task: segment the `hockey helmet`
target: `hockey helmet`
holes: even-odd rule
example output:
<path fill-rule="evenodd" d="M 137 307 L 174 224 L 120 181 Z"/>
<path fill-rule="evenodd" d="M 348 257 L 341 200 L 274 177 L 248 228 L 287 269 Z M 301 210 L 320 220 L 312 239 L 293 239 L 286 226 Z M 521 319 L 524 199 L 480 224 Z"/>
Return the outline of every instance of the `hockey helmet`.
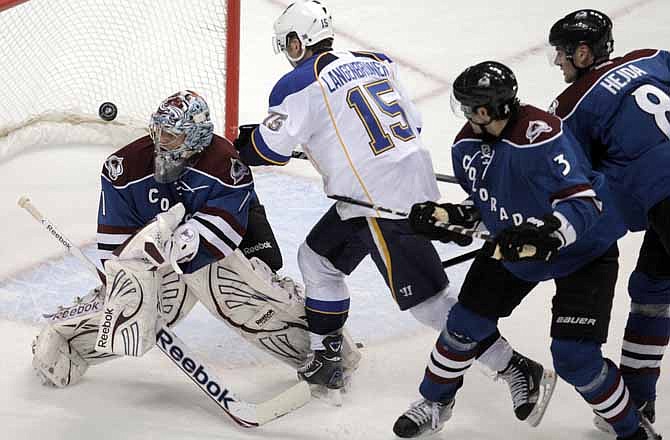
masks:
<path fill-rule="evenodd" d="M 454 82 L 451 98 L 452 109 L 456 115 L 463 116 L 469 120 L 479 107 L 485 107 L 492 119 L 500 120 L 509 117 L 514 109 L 520 104 L 516 97 L 518 86 L 514 73 L 506 66 L 498 62 L 492 61 L 486 61 L 468 68 L 459 75 Z"/>
<path fill-rule="evenodd" d="M 189 90 L 182 90 L 170 96 L 161 102 L 157 110 L 151 115 L 149 127 L 150 135 L 154 143 L 154 175 L 156 180 L 161 183 L 168 183 L 174 181 L 182 174 L 192 157 L 201 152 L 211 143 L 213 136 L 213 128 L 207 103 L 199 94 Z M 183 136 L 183 143 L 176 145 L 165 145 L 165 139 L 179 139 Z"/>
<path fill-rule="evenodd" d="M 312 46 L 317 43 L 323 40 L 334 37 L 334 32 L 332 26 L 332 18 L 328 10 L 320 1 L 314 0 L 300 0 L 289 5 L 275 22 L 274 27 L 273 46 L 275 53 L 284 52 L 291 63 L 294 64 L 302 58 L 306 47 Z M 293 58 L 288 55 L 287 51 L 288 43 L 288 39 L 291 34 L 295 34 L 302 44 L 302 52 L 299 57 Z"/>
<path fill-rule="evenodd" d="M 610 18 L 605 14 L 596 10 L 588 9 L 583 9 L 571 13 L 556 22 L 551 28 L 549 35 L 549 44 L 554 47 L 564 50 L 568 59 L 572 59 L 575 51 L 580 44 L 585 44 L 590 47 L 596 61 L 609 58 L 609 55 L 613 52 L 614 44 L 612 33 L 613 24 Z"/>

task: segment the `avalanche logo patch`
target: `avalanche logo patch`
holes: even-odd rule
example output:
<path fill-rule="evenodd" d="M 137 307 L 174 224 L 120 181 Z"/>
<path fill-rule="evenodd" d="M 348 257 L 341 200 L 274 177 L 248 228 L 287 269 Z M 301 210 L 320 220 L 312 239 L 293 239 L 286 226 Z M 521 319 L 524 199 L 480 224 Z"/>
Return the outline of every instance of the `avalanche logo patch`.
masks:
<path fill-rule="evenodd" d="M 548 133 L 552 131 L 552 129 L 546 122 L 539 120 L 534 121 L 530 121 L 528 128 L 526 132 L 526 138 L 532 143 L 543 133 Z"/>
<path fill-rule="evenodd" d="M 231 158 L 231 162 L 230 175 L 235 185 L 236 184 L 243 180 L 245 176 L 250 175 L 249 168 L 243 163 L 235 158 Z"/>
<path fill-rule="evenodd" d="M 114 181 L 123 174 L 124 170 L 122 162 L 123 162 L 123 158 L 119 157 L 115 155 L 112 155 L 105 161 L 104 166 L 108 172 L 110 179 Z"/>

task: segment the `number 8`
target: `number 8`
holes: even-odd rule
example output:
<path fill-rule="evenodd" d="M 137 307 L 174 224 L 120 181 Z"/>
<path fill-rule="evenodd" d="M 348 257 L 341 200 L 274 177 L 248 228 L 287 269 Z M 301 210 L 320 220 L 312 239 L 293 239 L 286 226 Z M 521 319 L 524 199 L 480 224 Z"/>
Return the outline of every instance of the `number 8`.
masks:
<path fill-rule="evenodd" d="M 666 137 L 670 139 L 670 121 L 668 120 L 667 113 L 670 112 L 670 97 L 664 92 L 655 86 L 647 84 L 640 87 L 632 93 L 635 98 L 637 105 L 644 111 L 654 116 L 657 125 Z M 649 97 L 650 95 L 654 96 L 658 102 L 653 102 Z"/>

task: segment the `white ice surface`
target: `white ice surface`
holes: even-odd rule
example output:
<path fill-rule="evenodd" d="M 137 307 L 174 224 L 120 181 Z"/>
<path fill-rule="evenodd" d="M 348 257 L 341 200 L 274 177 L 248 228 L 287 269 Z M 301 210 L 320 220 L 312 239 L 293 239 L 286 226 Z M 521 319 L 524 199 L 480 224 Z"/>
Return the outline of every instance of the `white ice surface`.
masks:
<path fill-rule="evenodd" d="M 105 439 L 390 439 L 392 422 L 418 394 L 416 389 L 436 334 L 417 325 L 408 314 L 398 312 L 369 259 L 348 279 L 352 293 L 351 332 L 365 342 L 364 357 L 343 408 L 331 408 L 319 400 L 256 431 L 238 429 L 156 351 L 141 359 L 120 359 L 91 369 L 82 383 L 65 391 L 41 388 L 30 367 L 30 342 L 37 331 L 39 315 L 85 291 L 95 282 L 72 257 L 63 256 L 62 249 L 15 203 L 25 193 L 77 244 L 89 249 L 94 238 L 100 164 L 112 148 L 56 145 L 32 149 L 0 162 L 0 222 L 0 359 L 0 439 L 90 439 L 96 436 Z M 424 116 L 423 137 L 432 151 L 437 172 L 451 173 L 449 145 L 461 123 L 449 111 L 447 90 L 451 80 L 465 67 L 485 59 L 497 59 L 509 64 L 517 73 L 522 99 L 544 108 L 563 87 L 560 72 L 549 67 L 541 49 L 548 27 L 559 17 L 579 7 L 602 8 L 614 18 L 617 53 L 644 47 L 668 48 L 670 4 L 667 0 L 615 0 L 544 2 L 522 0 L 469 2 L 426 0 L 418 2 L 330 0 L 340 47 L 383 49 L 400 63 L 404 81 L 416 97 Z M 560 383 L 543 423 L 537 430 L 515 421 L 506 387 L 485 377 L 476 368 L 468 374 L 453 417 L 439 438 L 607 439 L 590 426 L 591 411 L 568 385 Z M 292 383 L 294 373 L 247 346 L 199 307 L 176 329 L 244 398 L 265 399 Z M 308 230 L 329 205 L 309 164 L 296 160 L 283 169 L 256 171 L 259 192 L 283 249 L 286 274 L 298 276 L 295 252 Z M 272 22 L 287 2 L 283 0 L 243 0 L 240 122 L 254 122 L 263 118 L 268 94 L 277 77 L 289 68 L 283 56 L 273 56 L 269 43 Z M 548 327 L 552 284 L 544 283 L 526 299 L 512 317 L 501 323 L 501 329 L 519 350 L 550 366 Z M 617 362 L 628 306 L 626 279 L 634 265 L 641 237 L 638 233 L 623 238 L 620 274 L 606 354 Z M 658 428 L 670 436 L 670 382 L 666 369 L 659 383 Z M 443 198 L 458 201 L 463 194 L 456 186 L 442 184 Z M 464 266 L 448 272 L 456 285 L 463 274 Z M 444 256 L 461 252 L 444 246 Z"/>

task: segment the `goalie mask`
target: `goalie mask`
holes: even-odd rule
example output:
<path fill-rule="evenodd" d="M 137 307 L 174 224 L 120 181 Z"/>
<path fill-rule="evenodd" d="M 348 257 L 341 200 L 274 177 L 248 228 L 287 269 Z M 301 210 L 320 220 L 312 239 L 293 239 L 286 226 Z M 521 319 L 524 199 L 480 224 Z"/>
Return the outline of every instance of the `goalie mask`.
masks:
<path fill-rule="evenodd" d="M 321 2 L 314 0 L 305 1 L 301 0 L 289 5 L 278 19 L 274 23 L 273 47 L 276 54 L 283 51 L 290 63 L 294 66 L 301 60 L 305 53 L 306 48 L 326 39 L 334 37 L 334 32 L 332 26 L 332 18 L 326 7 Z M 289 36 L 295 36 L 300 40 L 302 47 L 302 51 L 298 57 L 291 57 L 287 52 Z"/>
<path fill-rule="evenodd" d="M 176 93 L 165 99 L 151 117 L 149 127 L 151 137 L 154 143 L 154 177 L 158 183 L 169 183 L 175 181 L 185 170 L 191 161 L 211 143 L 213 136 L 213 124 L 210 119 L 209 109 L 205 100 L 195 92 L 185 90 Z"/>

